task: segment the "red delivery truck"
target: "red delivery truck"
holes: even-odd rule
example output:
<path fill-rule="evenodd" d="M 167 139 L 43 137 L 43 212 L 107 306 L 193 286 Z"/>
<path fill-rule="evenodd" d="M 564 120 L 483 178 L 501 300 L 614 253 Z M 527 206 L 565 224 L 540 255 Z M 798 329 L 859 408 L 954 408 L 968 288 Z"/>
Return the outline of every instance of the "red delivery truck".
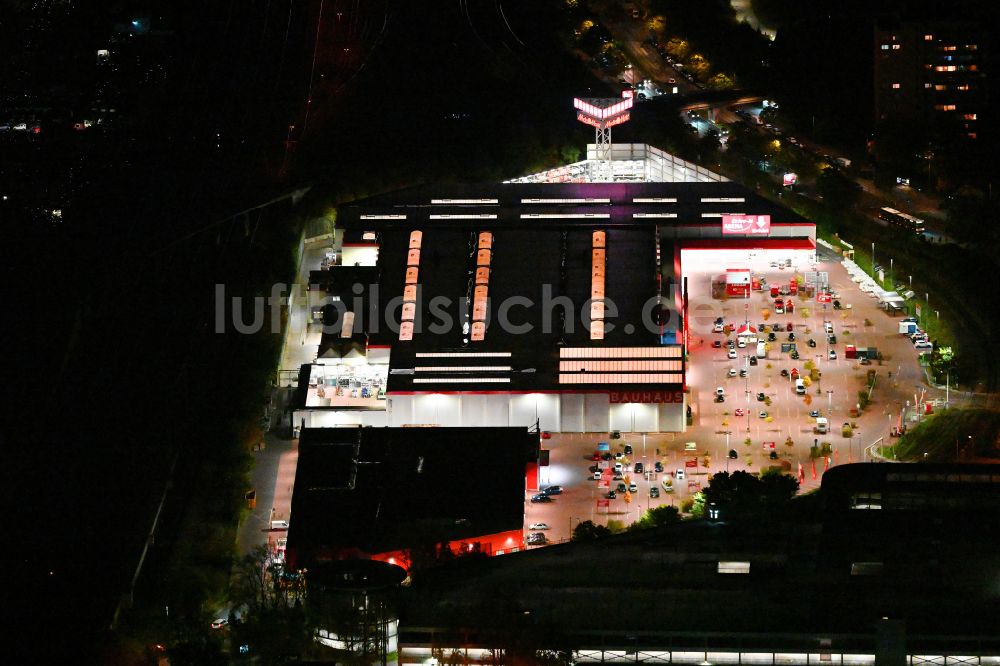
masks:
<path fill-rule="evenodd" d="M 792 300 L 788 299 L 785 305 L 785 309 L 786 313 L 793 313 L 794 311 L 794 304 Z"/>
<path fill-rule="evenodd" d="M 777 298 L 780 294 L 780 289 L 779 285 L 772 284 L 770 288 L 770 294 L 772 298 Z"/>
<path fill-rule="evenodd" d="M 794 280 L 790 282 L 789 287 L 789 293 L 792 295 L 796 295 L 798 290 L 798 286 L 797 281 Z"/>

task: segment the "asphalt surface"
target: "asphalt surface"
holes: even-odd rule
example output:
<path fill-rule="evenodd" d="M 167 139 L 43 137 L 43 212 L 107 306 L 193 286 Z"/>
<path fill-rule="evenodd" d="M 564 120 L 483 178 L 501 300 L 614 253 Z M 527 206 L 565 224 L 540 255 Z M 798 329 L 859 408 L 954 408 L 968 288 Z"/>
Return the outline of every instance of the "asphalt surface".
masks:
<path fill-rule="evenodd" d="M 767 324 L 792 322 L 801 357 L 797 362 L 773 349 L 755 366 L 744 366 L 745 359 L 729 360 L 725 348 L 712 348 L 712 340 L 726 340 L 725 335 L 712 333 L 713 320 L 720 315 L 729 323 L 742 324 L 746 315 L 755 327 L 773 304 L 769 292 L 754 293 L 750 299 L 713 300 L 708 292 L 711 277 L 725 271 L 726 265 L 699 260 L 697 270 L 685 270 L 691 294 L 692 339 L 688 369 L 689 400 L 695 420 L 685 433 L 622 433 L 622 439 L 612 440 L 607 433 L 555 434 L 542 445 L 550 451 L 550 466 L 540 472 L 540 485 L 561 485 L 565 491 L 548 504 L 532 504 L 529 491 L 525 499 L 525 526 L 542 521 L 551 527 L 545 533 L 550 544 L 569 539 L 573 526 L 586 519 L 605 525 L 612 519 L 631 524 L 648 508 L 664 504 L 679 505 L 718 471 L 757 471 L 783 463 L 793 475 L 802 464 L 804 476 L 801 492 L 818 487 L 827 466 L 871 460 L 870 446 L 891 445 L 890 429 L 902 422 L 911 425 L 917 417 L 916 400 L 943 402 L 945 392 L 928 385 L 910 340 L 898 333 L 898 319 L 880 310 L 876 299 L 860 291 L 838 260 L 816 263 L 816 269 L 829 272 L 830 284 L 848 310 L 834 311 L 796 297 L 796 313 L 768 316 Z M 620 494 L 605 507 L 597 505 L 607 491 L 591 478 L 592 457 L 600 442 L 608 442 L 612 452 L 621 451 L 627 442 L 634 450 L 623 462 L 642 462 L 648 470 L 657 459 L 664 464 L 664 473 L 650 477 L 631 475 L 639 487 L 630 504 Z M 823 376 L 807 390 L 808 398 L 796 395 L 792 381 L 780 375 L 781 369 L 804 371 L 805 360 L 813 360 Z M 746 263 L 773 283 L 787 284 L 793 275 L 813 269 L 813 264 L 799 266 L 797 271 L 769 267 L 769 259 Z M 865 366 L 844 357 L 846 344 L 880 349 L 885 360 Z M 855 418 L 848 411 L 857 404 L 857 392 L 865 387 L 868 369 L 878 372 L 871 405 Z M 834 452 L 828 459 L 810 459 L 810 448 L 816 440 L 830 443 Z M 812 409 L 829 418 L 831 431 L 824 435 L 813 433 Z M 823 320 L 832 322 L 838 342 L 829 346 L 823 331 Z M 729 377 L 729 368 L 747 367 L 747 378 Z M 850 438 L 842 437 L 841 426 L 845 421 L 856 425 Z M 663 492 L 662 480 L 673 472 L 672 494 Z M 715 389 L 722 386 L 727 397 L 725 403 L 714 403 Z M 764 392 L 772 401 L 770 407 L 756 401 L 756 392 Z M 970 397 L 952 392 L 952 405 L 962 404 Z M 649 487 L 660 486 L 660 498 L 649 498 Z M 779 460 L 771 460 L 768 442 L 774 442 Z M 683 482 L 675 477 L 678 468 L 686 472 Z M 836 350 L 837 360 L 828 360 L 828 349 Z M 727 452 L 735 449 L 739 458 L 730 461 Z M 814 349 L 805 344 L 810 337 L 818 342 Z M 760 418 L 759 411 L 766 410 L 771 420 Z M 782 332 L 776 344 L 787 339 L 787 332 Z M 740 354 L 757 350 L 750 344 Z M 686 461 L 696 461 L 696 468 L 686 467 Z M 735 415 L 737 407 L 744 410 L 742 418 Z"/>

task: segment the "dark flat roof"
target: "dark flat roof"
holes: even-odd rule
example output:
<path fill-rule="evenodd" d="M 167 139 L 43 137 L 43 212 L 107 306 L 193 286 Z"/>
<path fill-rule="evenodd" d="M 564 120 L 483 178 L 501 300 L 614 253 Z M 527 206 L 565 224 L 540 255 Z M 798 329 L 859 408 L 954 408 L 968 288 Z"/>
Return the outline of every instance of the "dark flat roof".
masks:
<path fill-rule="evenodd" d="M 298 554 L 300 567 L 318 549 L 355 549 L 372 554 L 409 548 L 421 533 L 438 534 L 441 540 L 457 540 L 522 528 L 523 522 L 526 463 L 537 450 L 538 434 L 531 435 L 523 428 L 305 428 L 301 434 L 287 546 Z"/>
<path fill-rule="evenodd" d="M 423 228 L 430 226 L 454 227 L 457 220 L 450 218 L 430 220 L 430 215 L 465 214 L 495 214 L 498 218 L 490 223 L 497 228 L 510 224 L 518 225 L 539 220 L 522 220 L 521 213 L 596 213 L 610 216 L 601 220 L 561 220 L 562 225 L 593 226 L 596 221 L 607 226 L 638 223 L 633 213 L 677 213 L 677 218 L 646 218 L 645 225 L 701 224 L 719 226 L 719 218 L 703 218 L 702 213 L 735 213 L 771 215 L 772 223 L 810 223 L 807 219 L 792 210 L 775 203 L 734 182 L 672 182 L 668 183 L 509 183 L 424 185 L 374 196 L 339 208 L 337 225 L 348 229 L 376 231 L 396 227 L 410 228 L 417 222 Z M 521 203 L 528 199 L 589 199 L 609 199 L 605 202 L 583 203 Z M 362 215 L 406 215 L 406 219 L 361 219 Z M 713 199 L 745 199 L 741 202 L 702 202 L 702 198 Z M 497 203 L 442 203 L 448 201 L 496 200 Z M 634 199 L 676 199 L 676 202 L 635 202 Z"/>

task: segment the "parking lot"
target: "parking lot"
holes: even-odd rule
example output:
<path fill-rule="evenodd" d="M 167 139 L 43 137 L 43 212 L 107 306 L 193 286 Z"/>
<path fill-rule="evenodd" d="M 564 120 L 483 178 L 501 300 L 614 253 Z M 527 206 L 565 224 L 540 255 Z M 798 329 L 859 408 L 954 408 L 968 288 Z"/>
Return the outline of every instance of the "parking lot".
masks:
<path fill-rule="evenodd" d="M 555 434 L 542 445 L 550 451 L 550 465 L 540 471 L 540 485 L 560 485 L 565 490 L 550 503 L 532 504 L 526 494 L 526 525 L 544 521 L 550 543 L 569 538 L 573 526 L 584 520 L 634 522 L 646 508 L 670 503 L 678 506 L 715 472 L 741 470 L 756 472 L 777 464 L 793 475 L 803 466 L 805 491 L 818 485 L 826 466 L 865 460 L 865 449 L 882 437 L 885 444 L 891 443 L 890 432 L 905 411 L 904 423 L 916 418 L 915 402 L 943 398 L 943 392 L 928 386 L 918 363 L 918 353 L 908 338 L 898 333 L 898 318 L 881 311 L 875 298 L 860 291 L 839 262 L 806 263 L 790 268 L 773 268 L 768 260 L 749 257 L 746 264 L 769 284 L 787 285 L 792 277 L 811 270 L 826 271 L 844 309 L 838 310 L 795 295 L 795 312 L 776 315 L 769 289 L 754 291 L 749 299 L 712 299 L 710 291 L 711 280 L 728 266 L 699 260 L 694 270 L 685 264 L 691 299 L 690 341 L 687 379 L 693 423 L 685 433 L 622 433 L 620 439 L 610 439 L 609 434 Z M 592 478 L 593 455 L 601 442 L 608 442 L 612 454 L 631 444 L 634 453 L 621 462 L 642 462 L 647 470 L 660 460 L 665 472 L 630 476 L 639 488 L 627 504 L 620 494 L 605 507 L 597 505 L 608 491 Z M 782 325 L 765 357 L 750 366 L 749 355 L 756 355 L 756 344 L 735 348 L 736 358 L 729 358 L 725 334 L 712 332 L 718 316 L 727 324 Z M 793 368 L 806 375 L 806 361 L 810 361 L 822 375 L 807 387 L 804 395 L 797 393 L 790 374 Z M 845 345 L 877 348 L 883 357 L 867 365 L 845 357 Z M 877 374 L 870 405 L 856 417 L 849 415 L 866 383 L 869 369 Z M 781 352 L 780 342 L 788 342 L 787 324 L 792 323 L 799 360 Z M 832 450 L 829 460 L 810 458 L 810 447 L 827 442 Z M 815 434 L 816 419 L 811 413 L 829 419 L 830 433 Z M 831 323 L 837 343 L 828 342 L 823 322 Z M 665 493 L 662 483 L 673 472 L 673 492 Z M 841 428 L 845 422 L 855 426 L 850 437 L 844 437 Z M 659 498 L 649 498 L 650 485 L 660 487 Z M 677 469 L 684 470 L 684 481 L 676 480 Z M 721 387 L 724 402 L 716 402 L 716 393 Z M 761 392 L 771 404 L 757 400 Z"/>

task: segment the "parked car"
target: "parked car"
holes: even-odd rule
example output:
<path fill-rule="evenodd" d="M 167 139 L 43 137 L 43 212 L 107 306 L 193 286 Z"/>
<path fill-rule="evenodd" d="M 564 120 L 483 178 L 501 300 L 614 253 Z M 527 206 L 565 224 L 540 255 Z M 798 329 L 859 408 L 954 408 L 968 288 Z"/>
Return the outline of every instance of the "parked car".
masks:
<path fill-rule="evenodd" d="M 770 332 L 767 337 L 768 341 L 772 341 L 772 342 L 776 340 L 776 335 L 774 332 Z"/>
<path fill-rule="evenodd" d="M 656 461 L 654 465 L 654 471 L 658 473 L 662 473 L 663 471 L 663 466 L 661 462 L 660 461 Z"/>
<path fill-rule="evenodd" d="M 651 486 L 650 489 L 650 498 L 658 498 L 660 495 L 659 488 L 655 486 Z"/>
<path fill-rule="evenodd" d="M 210 626 L 214 630 L 219 630 L 225 628 L 229 624 L 228 619 L 224 618 L 218 618 L 212 622 Z"/>
<path fill-rule="evenodd" d="M 712 343 L 712 347 L 715 348 L 721 348 L 723 343 L 719 340 L 714 340 Z"/>
<path fill-rule="evenodd" d="M 737 353 L 734 349 L 730 349 L 727 355 L 729 359 L 736 359 L 737 357 Z"/>
<path fill-rule="evenodd" d="M 743 378 L 747 377 L 748 371 L 744 368 L 745 369 L 740 369 L 739 373 L 739 377 Z"/>
<path fill-rule="evenodd" d="M 810 410 L 809 416 L 815 418 L 819 417 L 820 413 L 816 410 L 812 410 L 811 412 Z"/>
<path fill-rule="evenodd" d="M 627 491 L 629 489 L 628 488 L 624 482 L 617 484 L 617 492 L 623 493 Z"/>
<path fill-rule="evenodd" d="M 783 368 L 780 372 L 780 376 L 784 377 L 788 377 L 789 376 L 789 372 L 787 369 Z"/>
<path fill-rule="evenodd" d="M 764 402 L 766 399 L 765 393 L 761 392 L 757 392 L 757 401 Z"/>
<path fill-rule="evenodd" d="M 728 373 L 728 377 L 735 377 L 737 374 L 737 370 L 733 368 L 729 368 Z"/>
<path fill-rule="evenodd" d="M 623 448 L 624 448 L 624 454 L 627 455 L 632 455 L 633 453 L 633 449 L 632 445 L 628 444 L 625 444 Z"/>
<path fill-rule="evenodd" d="M 766 419 L 768 417 L 768 413 L 769 412 L 761 410 L 763 411 L 760 411 L 758 416 L 762 419 Z"/>
<path fill-rule="evenodd" d="M 634 466 L 634 473 L 639 474 L 645 473 L 644 472 L 644 466 L 642 462 L 637 462 Z"/>
<path fill-rule="evenodd" d="M 562 487 L 558 485 L 552 485 L 550 486 L 546 486 L 541 488 L 541 494 L 550 495 L 560 495 L 563 491 Z"/>
<path fill-rule="evenodd" d="M 794 327 L 794 325 L 792 322 L 788 322 L 786 326 L 786 331 L 789 332 L 793 331 Z"/>
<path fill-rule="evenodd" d="M 607 499 L 616 499 L 617 496 L 615 491 L 613 490 L 609 490 L 606 496 Z"/>
<path fill-rule="evenodd" d="M 818 345 L 816 345 L 816 341 L 814 339 L 810 338 L 807 343 L 810 348 L 814 348 Z"/>
<path fill-rule="evenodd" d="M 787 337 L 788 341 L 795 341 L 795 336 L 794 332 L 789 332 Z"/>
<path fill-rule="evenodd" d="M 716 395 L 714 399 L 715 404 L 716 403 L 724 403 L 726 398 L 722 395 Z"/>
<path fill-rule="evenodd" d="M 633 482 L 629 484 L 628 489 L 631 494 L 635 494 L 638 492 L 638 488 L 637 484 Z"/>
<path fill-rule="evenodd" d="M 914 344 L 915 349 L 933 349 L 933 343 L 928 340 L 923 341 L 919 341 Z"/>
<path fill-rule="evenodd" d="M 828 343 L 832 344 L 836 344 L 837 340 L 836 335 L 835 335 L 831 333 L 828 336 Z"/>
<path fill-rule="evenodd" d="M 797 350 L 793 349 L 790 355 L 790 358 L 794 360 L 799 360 L 800 356 Z"/>
<path fill-rule="evenodd" d="M 758 361 L 756 357 L 757 356 L 751 356 L 749 359 L 749 365 L 754 366 L 758 365 Z"/>
<path fill-rule="evenodd" d="M 537 494 L 531 497 L 531 503 L 550 503 L 554 500 L 547 495 Z"/>
<path fill-rule="evenodd" d="M 623 464 L 620 462 L 616 462 L 614 465 L 614 471 L 618 472 L 622 472 L 624 468 Z"/>
<path fill-rule="evenodd" d="M 728 453 L 728 458 L 732 460 L 734 460 L 738 459 L 738 454 L 736 450 L 735 449 L 731 449 Z"/>
<path fill-rule="evenodd" d="M 551 528 L 546 524 L 548 523 L 540 522 L 538 523 L 534 523 L 528 526 L 528 530 L 548 530 Z"/>

